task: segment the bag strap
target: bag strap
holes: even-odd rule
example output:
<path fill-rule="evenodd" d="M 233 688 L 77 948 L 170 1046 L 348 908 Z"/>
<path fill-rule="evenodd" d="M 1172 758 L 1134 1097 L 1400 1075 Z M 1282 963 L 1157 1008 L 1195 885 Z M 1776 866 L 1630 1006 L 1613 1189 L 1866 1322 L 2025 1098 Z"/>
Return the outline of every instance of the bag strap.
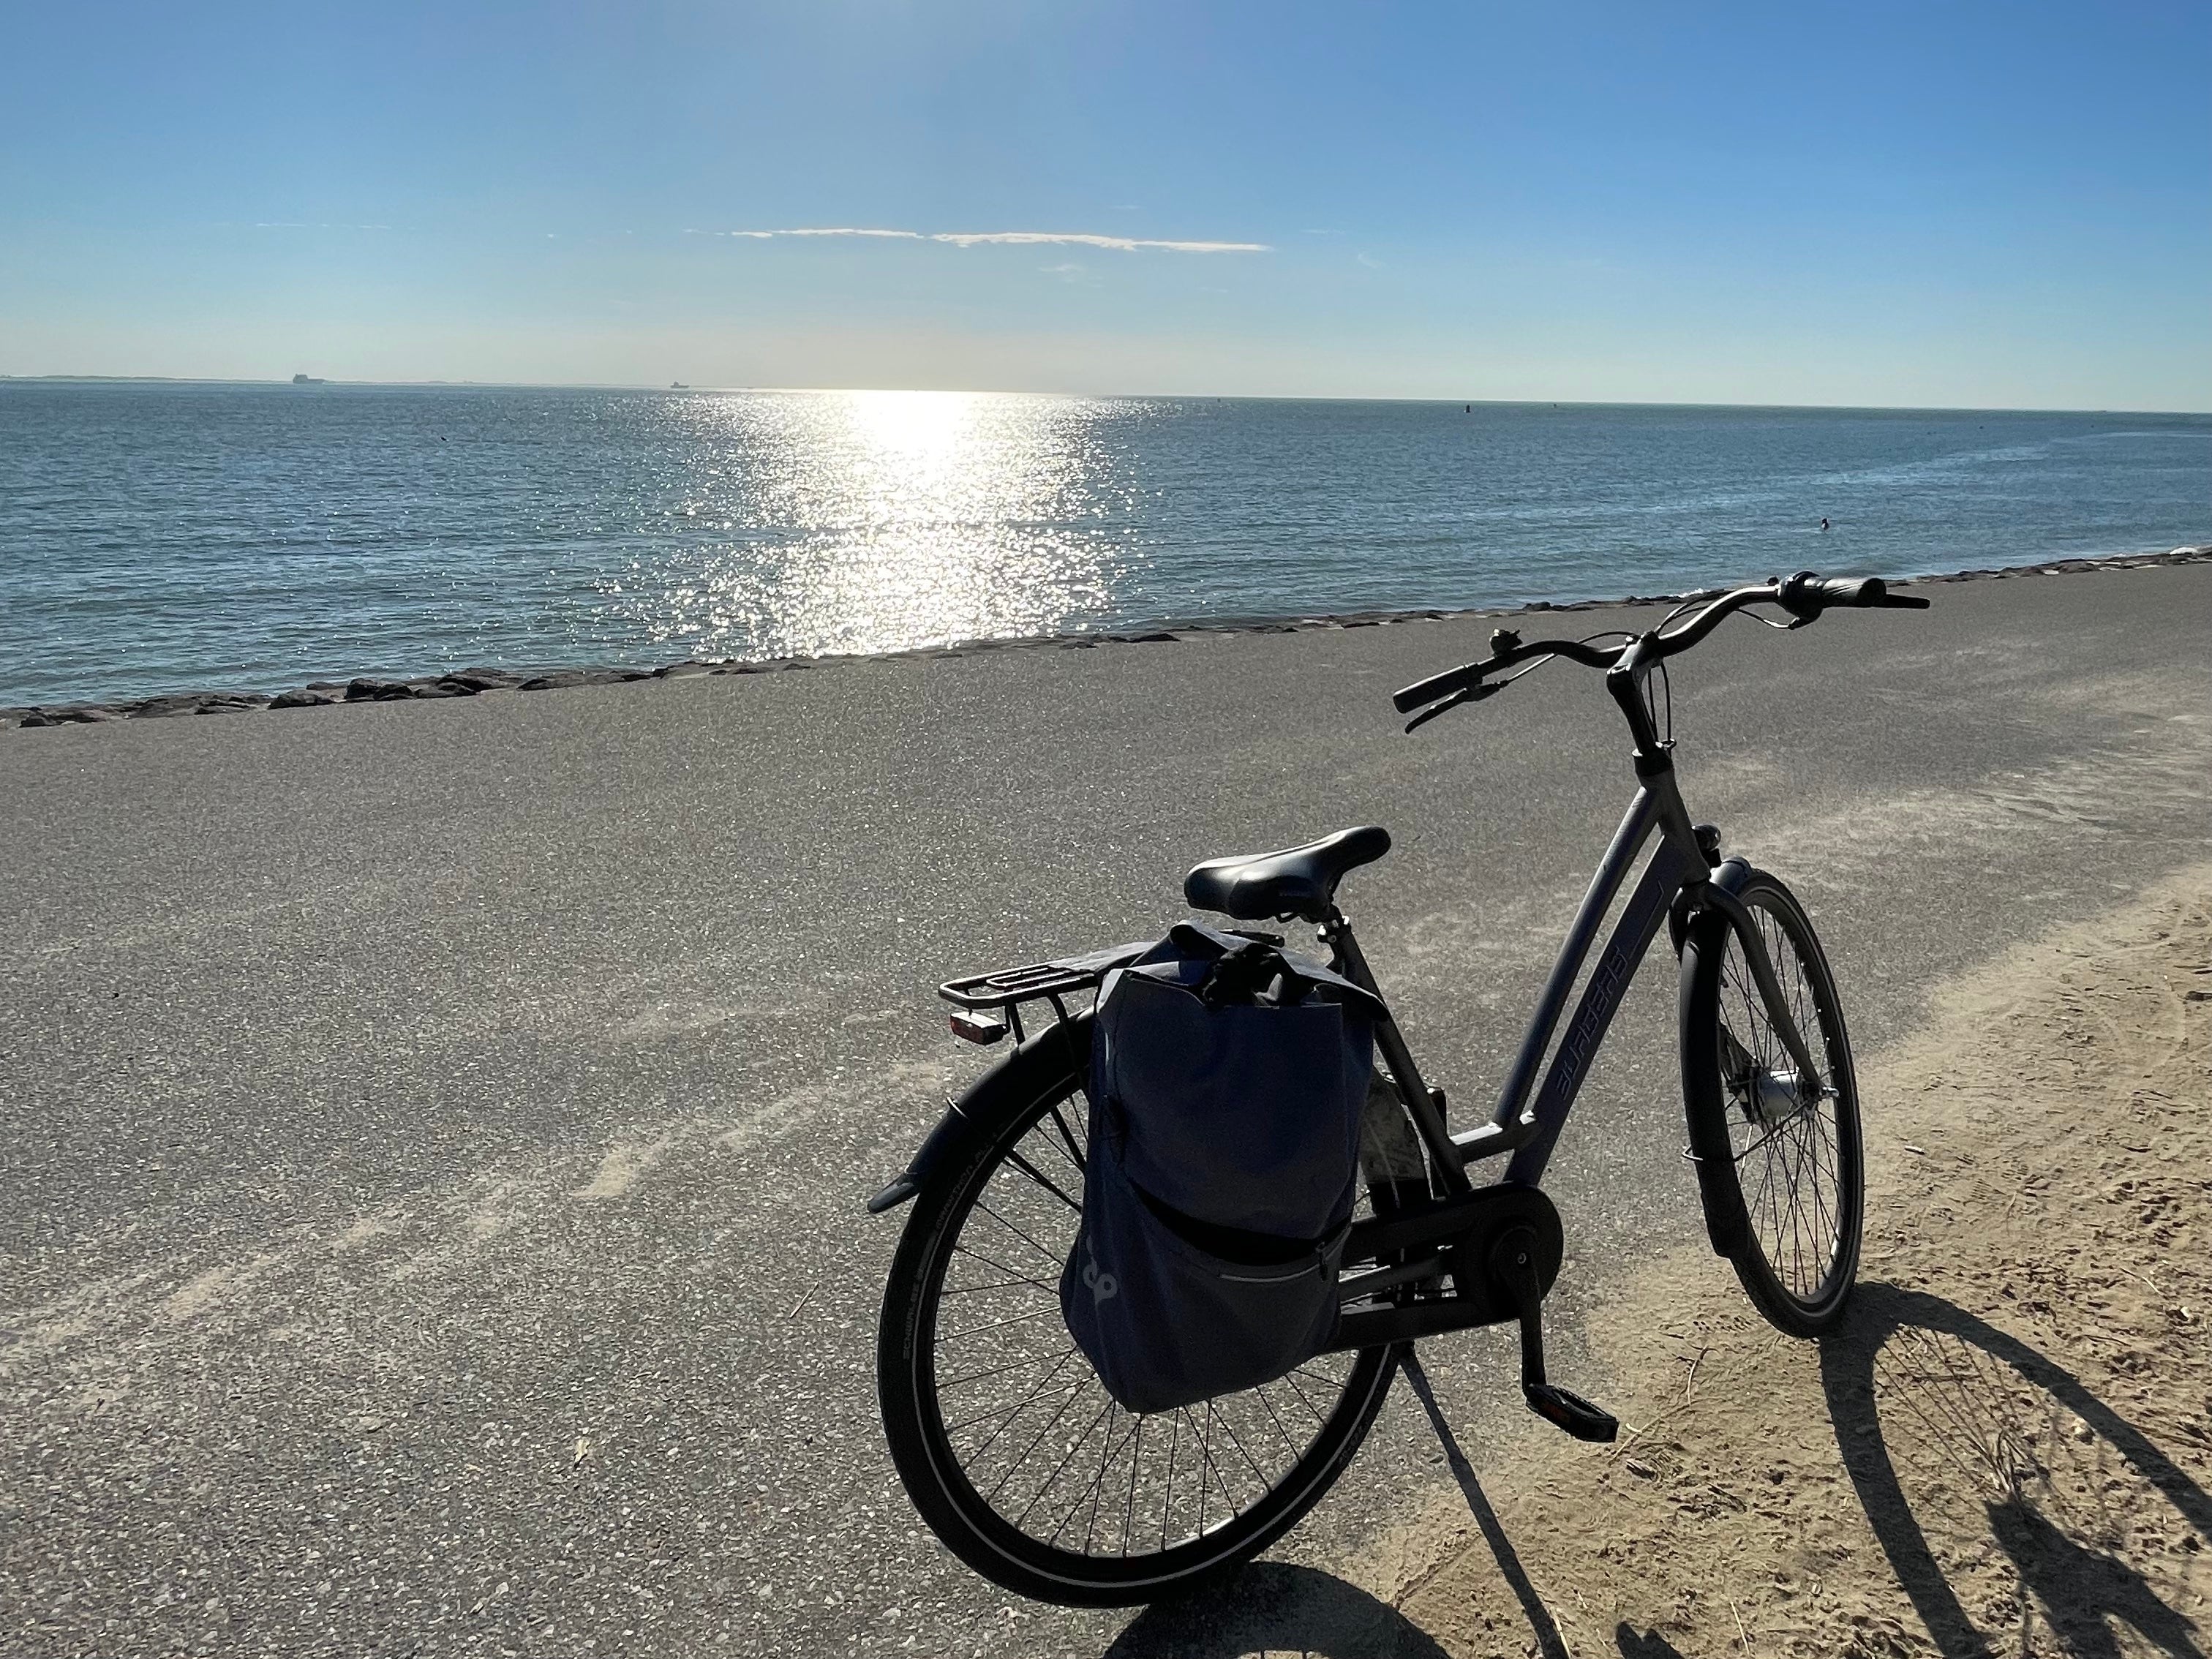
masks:
<path fill-rule="evenodd" d="M 1207 1007 L 1218 1007 L 1230 1001 L 1247 1001 L 1279 976 L 1287 988 L 1304 993 L 1324 988 L 1376 1016 L 1387 1012 L 1378 996 L 1317 963 L 1290 955 L 1264 940 L 1221 932 L 1200 923 L 1188 921 L 1173 925 L 1167 943 L 1188 958 L 1212 961 L 1213 967 L 1197 993 Z"/>

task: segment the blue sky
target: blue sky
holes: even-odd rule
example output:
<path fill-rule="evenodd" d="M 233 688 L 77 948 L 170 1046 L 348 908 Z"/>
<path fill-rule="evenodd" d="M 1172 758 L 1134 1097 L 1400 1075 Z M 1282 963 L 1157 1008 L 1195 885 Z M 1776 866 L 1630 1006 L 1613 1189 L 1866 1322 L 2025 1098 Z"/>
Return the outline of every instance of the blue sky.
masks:
<path fill-rule="evenodd" d="M 2212 7 L 2039 3 L 1796 6 L 941 3 L 800 0 L 787 4 L 52 4 L 0 0 L 0 372 L 943 387 L 1220 393 L 2212 409 Z M 909 236 L 726 234 L 797 229 L 898 231 Z M 1091 240 L 945 240 L 1008 233 Z"/>

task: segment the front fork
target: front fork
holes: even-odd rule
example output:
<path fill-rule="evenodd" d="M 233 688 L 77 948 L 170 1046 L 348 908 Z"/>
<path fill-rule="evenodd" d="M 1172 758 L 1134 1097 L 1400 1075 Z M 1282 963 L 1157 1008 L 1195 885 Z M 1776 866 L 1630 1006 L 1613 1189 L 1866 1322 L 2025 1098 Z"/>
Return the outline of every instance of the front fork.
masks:
<path fill-rule="evenodd" d="M 1806 1097 L 1817 1097 L 1826 1086 L 1822 1072 L 1784 993 L 1763 933 L 1738 895 L 1753 871 L 1748 861 L 1738 857 L 1723 861 L 1706 881 L 1682 889 L 1670 909 L 1669 927 L 1677 957 L 1681 954 L 1692 917 L 1702 908 L 1718 910 L 1735 936 L 1760 997 L 1767 1018 L 1793 1062 L 1799 1089 Z M 1717 831 L 1702 824 L 1697 828 L 1701 850 L 1717 841 Z"/>
<path fill-rule="evenodd" d="M 1741 949 L 1767 1015 L 1796 1070 L 1789 1082 L 1796 1099 L 1787 1104 L 1792 1112 L 1817 1099 L 1826 1086 L 1779 984 L 1761 932 L 1741 899 L 1741 890 L 1753 874 L 1752 865 L 1740 857 L 1723 861 L 1706 881 L 1680 894 L 1669 918 L 1678 956 L 1682 955 L 1694 917 L 1701 909 L 1718 912 Z M 1691 1142 L 1686 1152 L 1696 1167 L 1709 1241 L 1717 1255 L 1734 1259 L 1743 1249 L 1750 1220 L 1735 1174 L 1728 1129 L 1692 1114 L 1688 1127 Z M 1712 1018 L 1715 1011 L 1698 1006 L 1692 994 L 1691 969 L 1684 963 L 1680 1000 L 1686 1109 L 1693 1098 L 1688 1068 L 1694 1064 L 1726 1065 L 1724 1027 L 1712 1033 L 1711 1052 L 1688 1024 L 1694 1018 Z M 1782 1085 L 1784 1079 L 1762 1075 L 1754 1066 L 1743 1077 L 1722 1080 L 1754 1091 L 1746 1109 L 1765 1115 L 1770 1086 Z M 1715 940 L 1716 947 L 1725 951 L 1726 940 Z"/>

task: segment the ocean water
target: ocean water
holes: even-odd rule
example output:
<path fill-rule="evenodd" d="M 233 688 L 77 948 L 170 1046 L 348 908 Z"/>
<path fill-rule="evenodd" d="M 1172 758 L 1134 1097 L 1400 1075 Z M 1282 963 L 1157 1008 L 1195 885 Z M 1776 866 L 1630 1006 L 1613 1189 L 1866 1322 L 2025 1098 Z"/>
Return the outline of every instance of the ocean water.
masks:
<path fill-rule="evenodd" d="M 2212 539 L 2212 416 L 1073 398 L 911 392 L 810 393 L 0 381 L 0 705 L 225 688 L 269 690 L 369 671 L 407 675 L 473 664 L 652 665 L 674 659 L 895 650 L 971 638 L 1121 629 L 1152 622 L 1497 605 L 1664 592 L 1801 568 L 1900 574 L 2160 548 Z"/>

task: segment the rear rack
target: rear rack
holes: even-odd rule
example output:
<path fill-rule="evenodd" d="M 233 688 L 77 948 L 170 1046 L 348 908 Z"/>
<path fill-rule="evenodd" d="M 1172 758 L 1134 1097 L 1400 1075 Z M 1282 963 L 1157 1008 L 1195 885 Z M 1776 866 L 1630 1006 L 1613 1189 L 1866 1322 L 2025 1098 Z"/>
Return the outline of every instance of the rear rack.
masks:
<path fill-rule="evenodd" d="M 941 985 L 938 993 L 943 1000 L 963 1008 L 975 1010 L 1010 1008 L 1021 1002 L 1056 998 L 1097 987 L 1107 974 L 1150 949 L 1154 941 L 1137 941 L 1083 955 L 1029 964 L 957 979 Z"/>

